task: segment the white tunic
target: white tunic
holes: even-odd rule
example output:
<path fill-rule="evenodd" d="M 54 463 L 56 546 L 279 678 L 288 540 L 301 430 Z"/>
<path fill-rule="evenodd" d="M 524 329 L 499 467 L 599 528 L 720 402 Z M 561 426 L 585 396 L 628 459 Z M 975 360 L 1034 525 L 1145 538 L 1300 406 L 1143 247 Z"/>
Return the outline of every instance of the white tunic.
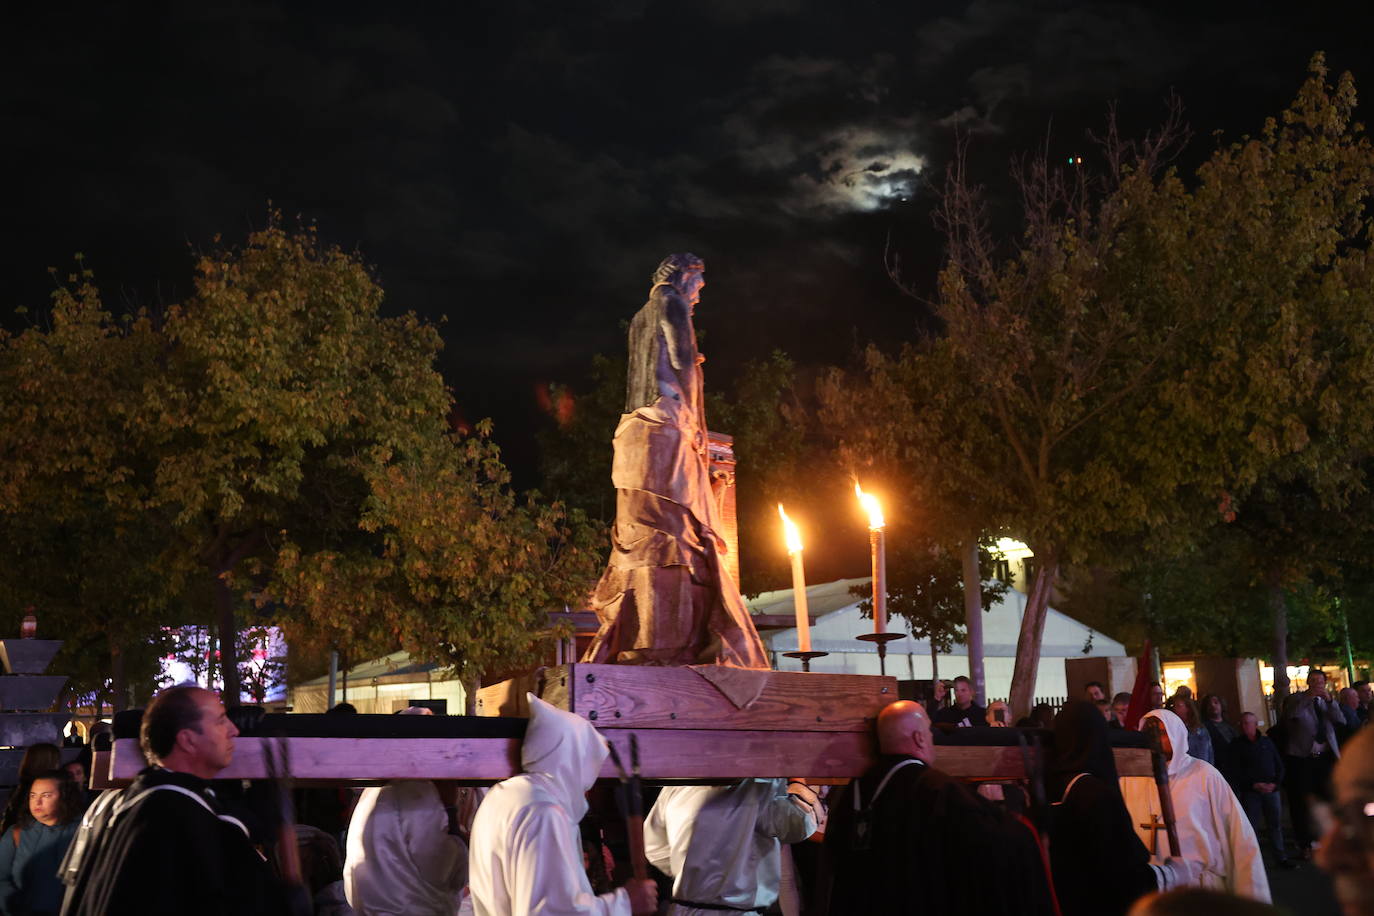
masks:
<path fill-rule="evenodd" d="M 469 863 L 471 899 L 476 916 L 577 916 L 630 916 L 629 897 L 623 888 L 601 896 L 593 895 L 584 867 L 578 824 L 587 808 L 584 792 L 592 786 L 608 753 L 605 742 L 589 722 L 530 696 L 531 717 L 522 746 L 522 773 L 494 786 L 486 795 L 473 822 Z"/>
<path fill-rule="evenodd" d="M 467 849 L 459 838 L 448 833 L 448 817 L 432 781 L 396 781 L 382 787 L 368 788 L 362 793 L 350 822 L 344 871 L 344 884 L 347 900 L 358 916 L 451 916 L 459 910 L 461 892 L 467 877 Z"/>
<path fill-rule="evenodd" d="M 785 779 L 747 779 L 727 787 L 681 786 L 664 789 L 645 822 L 646 857 L 655 867 L 674 878 L 673 896 L 678 899 L 733 907 L 764 909 L 778 898 L 781 874 L 779 844 L 800 842 L 815 833 L 818 824 L 810 807 L 788 793 Z M 682 915 L 704 912 L 676 905 L 668 912 Z"/>
<path fill-rule="evenodd" d="M 1146 715 L 1162 719 L 1174 751 L 1169 764 L 1169 787 L 1175 813 L 1182 857 L 1202 863 L 1201 885 L 1266 902 L 1272 900 L 1259 846 L 1252 826 L 1225 778 L 1211 765 L 1187 754 L 1187 729 L 1182 720 L 1169 710 L 1153 710 Z M 1140 825 L 1164 822 L 1153 779 L 1125 776 L 1119 782 L 1134 824 L 1147 849 L 1151 849 L 1151 830 Z M 1161 829 L 1152 861 L 1160 864 L 1168 855 L 1167 839 Z"/>

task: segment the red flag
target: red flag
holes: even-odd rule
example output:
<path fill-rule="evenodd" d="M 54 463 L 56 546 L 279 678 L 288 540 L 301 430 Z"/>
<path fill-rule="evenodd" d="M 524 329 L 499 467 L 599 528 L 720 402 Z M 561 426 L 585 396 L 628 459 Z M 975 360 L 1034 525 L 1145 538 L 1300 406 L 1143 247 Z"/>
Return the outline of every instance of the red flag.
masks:
<path fill-rule="evenodd" d="M 1150 693 L 1152 682 L 1150 677 L 1151 669 L 1151 642 L 1146 638 L 1143 651 L 1138 663 L 1136 678 L 1133 687 L 1130 704 L 1123 725 L 1127 730 L 1137 730 L 1141 717 L 1149 711 Z"/>

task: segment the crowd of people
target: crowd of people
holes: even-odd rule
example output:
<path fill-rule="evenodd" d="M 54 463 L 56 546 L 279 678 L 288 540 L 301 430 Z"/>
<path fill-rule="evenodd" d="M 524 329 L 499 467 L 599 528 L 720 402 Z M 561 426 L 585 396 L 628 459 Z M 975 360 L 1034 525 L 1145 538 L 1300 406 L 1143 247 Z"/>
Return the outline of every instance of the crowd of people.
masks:
<path fill-rule="evenodd" d="M 1006 704 L 977 705 L 967 678 L 954 679 L 945 705 L 936 697 L 886 705 L 875 724 L 879 756 L 865 775 L 834 791 L 798 780 L 748 779 L 724 785 L 671 787 L 658 791 L 638 833 L 593 786 L 610 751 L 589 721 L 534 699 L 521 753 L 521 774 L 484 791 L 444 781 L 406 780 L 366 789 L 306 788 L 285 799 L 275 786 L 216 779 L 232 759 L 238 726 L 213 693 L 196 687 L 174 687 L 157 696 L 142 716 L 140 743 L 150 764 L 129 788 L 88 797 L 81 784 L 89 759 L 62 766 L 58 747 L 30 747 L 21 769 L 21 784 L 0 820 L 0 914 L 238 913 L 385 916 L 392 914 L 542 914 L 887 913 L 1164 914 L 1192 906 L 1222 912 L 1268 912 L 1269 889 L 1257 835 L 1267 836 L 1274 867 L 1315 854 L 1352 914 L 1374 914 L 1374 735 L 1367 682 L 1333 695 L 1315 668 L 1302 692 L 1289 696 L 1266 734 L 1251 711 L 1231 720 L 1222 699 L 1207 695 L 1199 706 L 1185 689 L 1166 699 L 1156 684 L 1140 724 L 1163 753 L 1173 811 L 1166 819 L 1151 780 L 1117 775 L 1110 732 L 1126 726 L 1130 700 L 1090 683 L 1083 698 L 1021 721 L 1053 730 L 1052 753 L 1032 786 L 1008 782 L 995 793 L 975 790 L 937 768 L 937 732 L 1007 725 Z M 1330 797 L 1335 821 L 1318 844 L 1310 801 Z M 989 879 L 968 880 L 970 862 L 997 863 Z M 1297 848 L 1292 855 L 1282 827 L 1285 797 Z M 1166 845 L 1159 836 L 1167 819 L 1176 834 Z M 638 841 L 643 867 L 628 868 Z"/>

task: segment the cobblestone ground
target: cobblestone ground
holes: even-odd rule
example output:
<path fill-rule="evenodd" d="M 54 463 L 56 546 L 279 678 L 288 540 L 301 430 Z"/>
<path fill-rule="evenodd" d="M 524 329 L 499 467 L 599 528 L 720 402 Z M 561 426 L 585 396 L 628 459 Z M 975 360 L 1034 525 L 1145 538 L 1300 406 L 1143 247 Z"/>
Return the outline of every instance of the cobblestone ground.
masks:
<path fill-rule="evenodd" d="M 1268 872 L 1274 903 L 1294 916 L 1340 916 L 1340 910 L 1334 895 L 1330 878 L 1311 861 L 1305 861 L 1290 869 L 1270 868 Z"/>
<path fill-rule="evenodd" d="M 1341 916 L 1341 911 L 1335 897 L 1331 879 L 1311 860 L 1300 860 L 1293 838 L 1291 813 L 1285 799 L 1283 810 L 1283 823 L 1288 854 L 1294 864 L 1293 868 L 1285 869 L 1272 866 L 1273 856 L 1267 844 L 1267 836 L 1261 835 L 1261 843 L 1265 845 L 1265 859 L 1274 903 L 1294 916 Z"/>

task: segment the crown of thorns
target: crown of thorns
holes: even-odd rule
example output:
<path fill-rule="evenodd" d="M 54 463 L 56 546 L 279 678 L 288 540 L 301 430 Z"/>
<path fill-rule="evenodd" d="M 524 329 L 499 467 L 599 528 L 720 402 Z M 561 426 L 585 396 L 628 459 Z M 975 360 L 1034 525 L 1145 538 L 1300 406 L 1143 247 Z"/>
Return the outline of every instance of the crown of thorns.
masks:
<path fill-rule="evenodd" d="M 651 283 L 655 285 L 670 282 L 678 274 L 691 271 L 704 271 L 704 263 L 701 258 L 689 252 L 668 255 L 661 261 L 651 279 Z"/>

